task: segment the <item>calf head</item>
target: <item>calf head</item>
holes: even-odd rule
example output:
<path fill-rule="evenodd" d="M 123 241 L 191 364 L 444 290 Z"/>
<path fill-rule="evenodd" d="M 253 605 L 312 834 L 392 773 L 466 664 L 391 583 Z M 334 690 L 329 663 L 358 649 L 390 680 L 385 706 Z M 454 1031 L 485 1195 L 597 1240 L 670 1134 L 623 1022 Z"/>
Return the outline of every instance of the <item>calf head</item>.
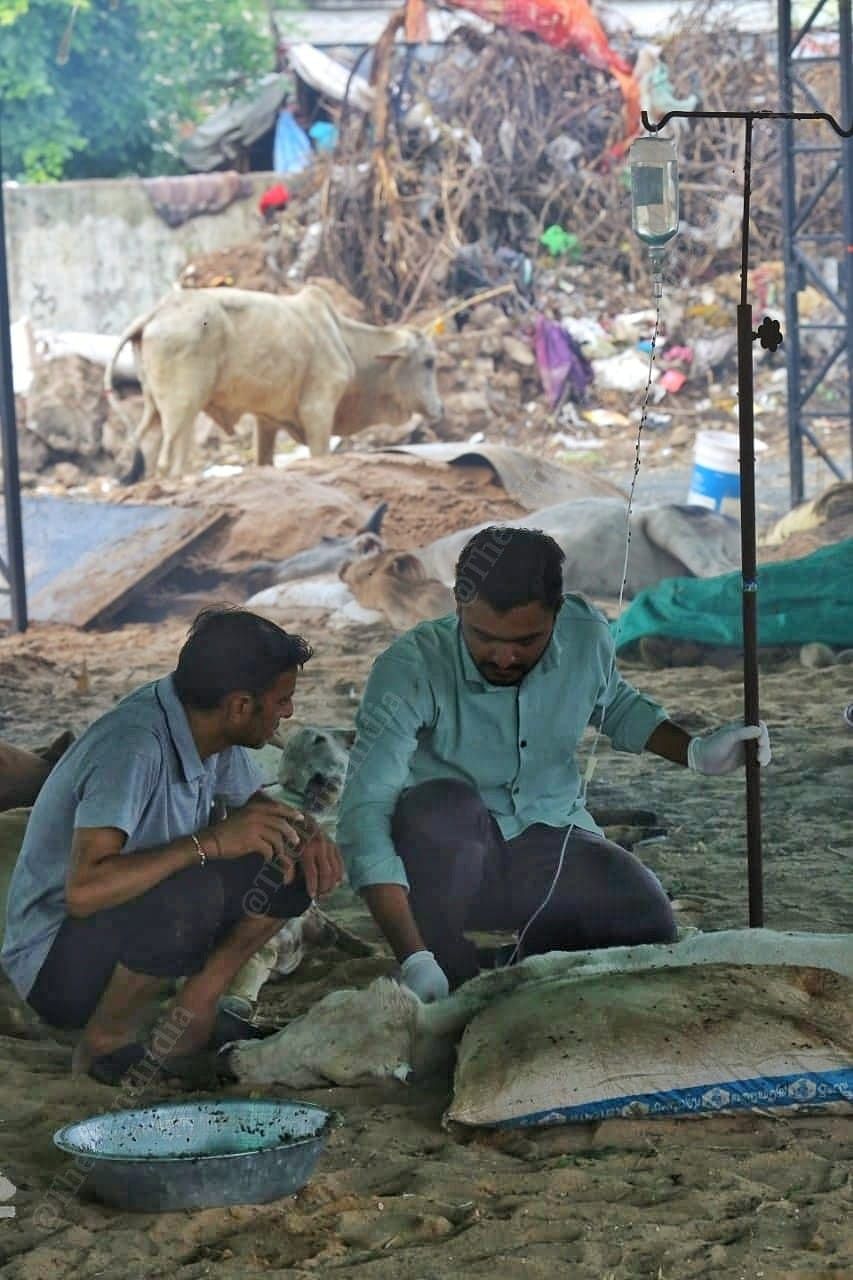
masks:
<path fill-rule="evenodd" d="M 277 780 L 286 791 L 300 797 L 300 802 L 308 812 L 319 815 L 336 807 L 342 790 L 348 763 L 348 753 L 353 744 L 355 735 L 353 730 L 307 725 L 296 729 L 277 741 L 282 748 Z"/>
<path fill-rule="evenodd" d="M 383 390 L 387 399 L 396 405 L 401 421 L 416 413 L 420 413 L 430 421 L 438 421 L 444 413 L 436 378 L 436 348 L 431 339 L 414 329 L 400 329 L 398 346 L 376 357 L 384 367 Z"/>
<path fill-rule="evenodd" d="M 383 576 L 412 584 L 427 581 L 427 576 L 423 566 L 419 559 L 411 553 L 383 550 L 364 554 L 343 565 L 338 575 L 353 588 L 357 586 L 363 587 L 374 579 Z"/>
<path fill-rule="evenodd" d="M 406 1080 L 411 1072 L 420 1002 L 410 991 L 388 978 L 378 978 L 365 989 L 333 991 L 302 1016 L 289 1023 L 282 1031 L 263 1040 L 240 1041 L 227 1051 L 229 1069 L 243 1083 L 276 1083 L 298 1088 L 318 1087 L 331 1084 L 351 1086 L 393 1079 Z"/>
<path fill-rule="evenodd" d="M 340 571 L 340 575 L 350 588 L 359 604 L 363 607 L 382 612 L 395 629 L 405 630 L 423 620 L 440 617 L 453 610 L 453 596 L 442 583 L 428 577 L 421 561 L 416 555 L 406 552 L 386 551 L 380 554 L 368 555 L 345 566 Z"/>

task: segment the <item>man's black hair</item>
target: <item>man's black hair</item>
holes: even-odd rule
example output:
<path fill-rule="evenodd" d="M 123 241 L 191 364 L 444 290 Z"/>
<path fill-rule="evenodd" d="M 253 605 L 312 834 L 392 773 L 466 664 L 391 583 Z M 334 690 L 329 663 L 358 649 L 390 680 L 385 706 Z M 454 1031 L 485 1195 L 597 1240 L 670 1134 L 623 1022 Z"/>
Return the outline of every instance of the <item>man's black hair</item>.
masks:
<path fill-rule="evenodd" d="M 210 710 L 218 706 L 229 693 L 243 691 L 259 696 L 269 689 L 283 673 L 302 668 L 314 651 L 303 637 L 290 634 L 271 621 L 244 609 L 224 607 L 207 609 L 197 615 L 180 652 L 173 678 L 178 697 L 184 705 L 201 710 Z"/>
<path fill-rule="evenodd" d="M 458 604 L 468 604 L 479 597 L 498 613 L 537 601 L 556 614 L 562 602 L 564 552 L 552 537 L 539 530 L 501 526 L 490 526 L 476 533 L 463 548 L 456 565 L 454 592 Z"/>

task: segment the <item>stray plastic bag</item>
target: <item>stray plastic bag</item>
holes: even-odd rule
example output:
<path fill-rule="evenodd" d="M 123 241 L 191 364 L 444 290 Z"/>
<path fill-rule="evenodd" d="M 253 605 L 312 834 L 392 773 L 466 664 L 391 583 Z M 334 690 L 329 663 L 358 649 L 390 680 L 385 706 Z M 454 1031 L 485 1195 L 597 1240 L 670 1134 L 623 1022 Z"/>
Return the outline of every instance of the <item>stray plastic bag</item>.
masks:
<path fill-rule="evenodd" d="M 687 380 L 686 375 L 681 371 L 674 368 L 670 368 L 665 371 L 660 378 L 659 385 L 667 391 L 673 394 L 678 393 L 683 387 Z"/>
<path fill-rule="evenodd" d="M 258 208 L 262 216 L 269 217 L 275 213 L 286 208 L 290 198 L 289 192 L 284 184 L 278 183 L 267 189 L 260 198 Z"/>
<path fill-rule="evenodd" d="M 563 327 L 537 314 L 535 332 L 535 348 L 537 363 L 544 388 L 552 408 L 556 406 L 564 396 L 568 382 L 575 399 L 582 401 L 594 377 L 592 365 L 583 354 L 580 347 Z"/>
<path fill-rule="evenodd" d="M 313 142 L 318 152 L 334 151 L 338 140 L 338 128 L 334 123 L 327 121 L 316 121 L 308 131 L 308 136 Z"/>
<path fill-rule="evenodd" d="M 312 162 L 313 152 L 308 136 L 294 118 L 290 110 L 284 109 L 279 114 L 276 124 L 273 151 L 273 167 L 276 173 L 297 172 L 307 167 Z"/>
<path fill-rule="evenodd" d="M 548 252 L 553 257 L 570 256 L 575 263 L 583 257 L 583 250 L 579 239 L 575 234 L 568 232 L 558 224 L 551 224 L 539 238 L 539 242 Z"/>
<path fill-rule="evenodd" d="M 604 359 L 593 360 L 593 367 L 598 385 L 605 389 L 634 393 L 642 391 L 645 387 L 649 376 L 649 360 L 635 350 L 627 350 L 617 355 Z M 658 372 L 652 369 L 652 382 L 658 378 Z"/>

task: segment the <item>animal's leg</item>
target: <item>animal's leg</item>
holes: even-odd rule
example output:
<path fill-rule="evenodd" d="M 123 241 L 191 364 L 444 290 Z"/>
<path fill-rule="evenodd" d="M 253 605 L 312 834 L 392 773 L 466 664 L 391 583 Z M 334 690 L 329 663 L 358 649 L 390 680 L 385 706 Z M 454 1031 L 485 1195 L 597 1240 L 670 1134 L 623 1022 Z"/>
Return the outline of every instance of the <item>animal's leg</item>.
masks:
<path fill-rule="evenodd" d="M 274 455 L 274 448 L 277 432 L 277 428 L 275 424 L 256 418 L 255 431 L 255 456 L 256 464 L 260 466 L 268 466 L 273 465 Z"/>
<path fill-rule="evenodd" d="M 198 411 L 196 406 L 173 406 L 161 414 L 163 422 L 163 434 L 157 462 L 157 472 L 162 475 L 178 477 L 182 474 L 182 468 L 188 461 L 194 438 L 194 426 Z"/>
<path fill-rule="evenodd" d="M 159 411 L 151 395 L 145 389 L 144 394 L 143 413 L 135 432 L 134 443 L 138 445 L 150 429 L 161 426 Z"/>
<path fill-rule="evenodd" d="M 324 388 L 323 394 L 305 400 L 300 407 L 300 423 L 312 457 L 328 455 L 330 442 L 337 406 L 343 392 L 343 387 L 333 386 Z"/>
<path fill-rule="evenodd" d="M 143 457 L 141 450 L 141 441 L 149 432 L 159 430 L 161 434 L 161 448 L 162 446 L 162 420 L 157 405 L 147 388 L 143 388 L 144 399 L 142 416 L 133 435 L 133 446 L 139 457 Z"/>
<path fill-rule="evenodd" d="M 212 398 L 217 375 L 217 366 L 211 361 L 206 365 L 182 369 L 181 364 L 182 351 L 179 345 L 173 358 L 165 336 L 163 342 L 151 350 L 148 365 L 147 384 L 162 419 L 163 435 L 156 468 L 161 475 L 178 476 L 187 464 L 192 452 L 196 419 Z"/>
<path fill-rule="evenodd" d="M 177 477 L 185 474 L 191 470 L 191 457 L 195 441 L 194 431 L 195 427 L 195 415 L 186 427 L 179 430 L 174 438 L 171 465 L 170 475 Z"/>

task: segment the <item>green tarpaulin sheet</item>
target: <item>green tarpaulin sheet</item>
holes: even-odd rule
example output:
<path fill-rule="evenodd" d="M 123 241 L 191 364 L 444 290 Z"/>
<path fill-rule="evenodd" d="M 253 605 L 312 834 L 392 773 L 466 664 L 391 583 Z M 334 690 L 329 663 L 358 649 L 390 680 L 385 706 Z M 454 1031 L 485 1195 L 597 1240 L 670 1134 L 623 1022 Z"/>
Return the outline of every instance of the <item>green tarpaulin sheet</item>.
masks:
<path fill-rule="evenodd" d="M 758 571 L 758 642 L 760 646 L 808 644 L 815 641 L 842 648 L 853 647 L 853 538 L 798 559 L 761 565 Z M 742 579 L 739 571 L 708 579 L 692 578 L 671 578 L 641 592 L 624 612 L 617 630 L 617 622 L 610 623 L 620 651 L 644 636 L 655 635 L 688 640 L 711 645 L 742 647 Z"/>

